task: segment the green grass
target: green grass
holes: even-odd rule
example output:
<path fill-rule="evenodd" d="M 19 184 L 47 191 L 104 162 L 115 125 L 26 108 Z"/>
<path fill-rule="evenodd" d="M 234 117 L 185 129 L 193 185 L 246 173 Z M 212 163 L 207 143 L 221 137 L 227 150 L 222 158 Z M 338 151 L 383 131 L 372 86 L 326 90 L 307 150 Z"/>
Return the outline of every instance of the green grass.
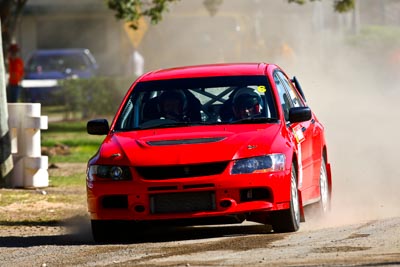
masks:
<path fill-rule="evenodd" d="M 6 190 L 8 191 L 2 191 L 0 195 L 0 206 L 6 206 L 15 203 L 27 202 L 32 200 L 33 197 L 35 201 L 41 200 L 39 199 L 44 199 L 44 196 L 37 194 L 36 195 L 34 191 L 27 190 L 29 191 L 23 190 L 25 191 Z"/>
<path fill-rule="evenodd" d="M 57 146 L 67 146 L 70 153 L 66 154 L 60 153 L 55 153 L 55 155 L 49 155 L 49 163 L 66 162 L 75 163 L 83 162 L 87 162 L 89 158 L 95 154 L 105 136 L 96 136 L 87 134 L 86 129 L 86 121 L 61 121 L 50 123 L 48 129 L 41 132 L 41 146 L 50 149 Z"/>
<path fill-rule="evenodd" d="M 74 217 L 87 216 L 85 185 L 86 174 L 84 164 L 75 164 L 78 163 L 86 163 L 96 152 L 105 136 L 96 136 L 87 134 L 86 129 L 86 125 L 87 121 L 65 121 L 49 122 L 48 129 L 41 131 L 41 146 L 45 149 L 55 149 L 56 146 L 61 147 L 68 147 L 68 154 L 56 153 L 49 156 L 49 166 L 53 165 L 57 168 L 48 168 L 49 178 L 49 187 L 45 188 L 31 189 L 12 189 L 0 188 L 0 208 L 0 225 L 18 226 L 21 225 L 49 225 L 56 224 Z M 50 116 L 56 116 L 60 119 L 59 113 L 63 111 L 58 108 L 54 108 L 42 114 Z M 60 163 L 75 163 L 73 164 L 64 164 L 60 169 Z"/>
<path fill-rule="evenodd" d="M 78 147 L 70 147 L 70 154 L 66 155 L 55 155 L 49 156 L 49 163 L 55 163 L 59 162 L 64 163 L 80 163 L 87 162 L 96 152 L 98 148 L 98 145 L 94 146 L 82 145 Z"/>
<path fill-rule="evenodd" d="M 58 105 L 60 106 L 41 106 L 41 113 L 45 115 L 52 116 L 56 115 L 60 115 L 64 114 L 66 109 L 65 108 L 63 105 Z"/>
<path fill-rule="evenodd" d="M 84 187 L 85 185 L 85 173 L 79 174 L 81 173 L 77 174 L 74 174 L 65 176 L 54 176 L 50 177 L 50 186 L 55 187 L 73 187 L 77 186 L 80 187 Z"/>

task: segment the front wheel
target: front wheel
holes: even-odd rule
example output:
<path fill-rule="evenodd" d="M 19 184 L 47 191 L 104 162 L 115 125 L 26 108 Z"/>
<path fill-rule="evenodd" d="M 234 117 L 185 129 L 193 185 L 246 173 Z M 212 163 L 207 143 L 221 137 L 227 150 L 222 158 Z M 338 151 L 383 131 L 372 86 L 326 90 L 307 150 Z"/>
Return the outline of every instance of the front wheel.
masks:
<path fill-rule="evenodd" d="M 273 214 L 272 223 L 272 227 L 275 232 L 294 232 L 298 230 L 300 226 L 300 205 L 298 192 L 297 185 L 297 175 L 296 170 L 294 164 L 292 164 L 291 177 L 291 182 L 290 191 L 291 195 L 290 202 L 290 208 L 286 210 L 278 211 Z"/>
<path fill-rule="evenodd" d="M 122 242 L 126 241 L 126 239 L 131 237 L 130 234 L 128 224 L 129 226 L 129 222 L 125 221 L 101 220 L 91 220 L 91 224 L 92 234 L 93 238 L 96 243 L 107 243 Z"/>

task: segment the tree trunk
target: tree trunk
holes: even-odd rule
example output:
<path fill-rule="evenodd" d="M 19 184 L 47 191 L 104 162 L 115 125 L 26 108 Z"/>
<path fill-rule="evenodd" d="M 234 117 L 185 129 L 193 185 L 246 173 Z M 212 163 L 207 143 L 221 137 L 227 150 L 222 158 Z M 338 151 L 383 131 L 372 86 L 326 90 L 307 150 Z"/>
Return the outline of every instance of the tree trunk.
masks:
<path fill-rule="evenodd" d="M 10 134 L 8 126 L 8 111 L 7 107 L 6 86 L 4 64 L 4 60 L 3 53 L 0 53 L 0 186 L 8 185 L 7 178 L 13 167 L 13 162 L 11 152 L 11 143 Z M 0 47 L 2 47 L 2 39 L 0 35 Z M 1 22 L 0 24 L 0 30 L 1 28 Z"/>

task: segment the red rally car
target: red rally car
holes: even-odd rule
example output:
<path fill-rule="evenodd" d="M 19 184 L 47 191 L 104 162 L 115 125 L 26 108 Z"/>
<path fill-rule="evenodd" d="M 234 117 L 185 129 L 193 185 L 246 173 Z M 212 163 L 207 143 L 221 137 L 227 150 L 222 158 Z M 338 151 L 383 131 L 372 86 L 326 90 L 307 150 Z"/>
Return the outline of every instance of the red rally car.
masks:
<path fill-rule="evenodd" d="M 290 232 L 299 230 L 300 222 L 305 220 L 304 207 L 313 203 L 322 215 L 330 210 L 332 185 L 330 167 L 323 126 L 308 106 L 301 88 L 296 78 L 290 79 L 278 65 L 260 63 L 203 65 L 166 69 L 147 73 L 137 79 L 129 89 L 111 124 L 105 119 L 90 120 L 87 125 L 88 134 L 107 135 L 98 151 L 88 162 L 87 175 L 87 202 L 91 218 L 92 232 L 95 241 L 106 241 L 118 227 L 114 227 L 117 222 L 148 223 L 158 222 L 164 224 L 183 222 L 190 225 L 220 223 L 240 223 L 246 220 L 271 225 L 275 232 Z"/>

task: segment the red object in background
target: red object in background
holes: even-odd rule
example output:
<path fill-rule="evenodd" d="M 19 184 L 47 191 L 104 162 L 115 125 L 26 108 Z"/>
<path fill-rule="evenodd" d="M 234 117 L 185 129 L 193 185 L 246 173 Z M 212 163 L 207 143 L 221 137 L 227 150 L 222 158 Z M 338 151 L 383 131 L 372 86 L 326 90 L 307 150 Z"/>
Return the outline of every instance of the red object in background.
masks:
<path fill-rule="evenodd" d="M 9 85 L 15 86 L 19 84 L 22 80 L 24 76 L 24 64 L 22 59 L 18 56 L 19 48 L 17 44 L 11 44 L 9 50 L 8 64 L 9 80 Z"/>
<path fill-rule="evenodd" d="M 12 85 L 18 85 L 22 80 L 24 76 L 24 65 L 22 59 L 18 57 L 14 58 L 9 57 L 9 84 Z"/>
<path fill-rule="evenodd" d="M 87 129 L 89 134 L 107 135 L 96 155 L 89 160 L 87 176 L 87 199 L 92 225 L 92 233 L 96 241 L 107 241 L 123 231 L 118 222 L 169 223 L 201 224 L 242 222 L 246 220 L 269 224 L 278 232 L 290 232 L 299 230 L 300 220 L 305 220 L 303 207 L 312 204 L 319 208 L 321 215 L 329 211 L 332 185 L 330 167 L 324 133 L 324 128 L 305 101 L 298 81 L 292 82 L 284 71 L 274 64 L 227 64 L 195 66 L 161 70 L 145 74 L 136 80 L 127 93 L 111 125 L 105 119 L 88 121 Z M 181 121 L 166 119 L 161 112 L 159 100 L 162 93 L 174 90 L 183 92 Z M 244 103 L 258 105 L 260 111 L 245 118 L 235 118 L 233 98 L 244 88 L 252 94 L 240 94 L 240 98 L 251 97 Z"/>

